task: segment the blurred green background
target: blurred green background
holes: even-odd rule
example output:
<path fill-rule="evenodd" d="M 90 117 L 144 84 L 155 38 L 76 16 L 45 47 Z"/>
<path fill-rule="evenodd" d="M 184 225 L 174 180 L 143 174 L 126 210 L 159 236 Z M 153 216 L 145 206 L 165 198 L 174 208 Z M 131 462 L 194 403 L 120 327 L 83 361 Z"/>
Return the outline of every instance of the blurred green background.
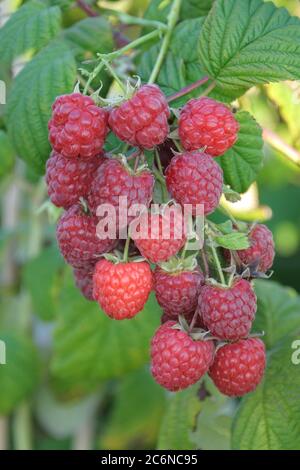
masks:
<path fill-rule="evenodd" d="M 0 2 L 0 78 L 6 85 L 8 104 L 0 104 L 0 259 L 1 263 L 0 306 L 0 340 L 5 341 L 8 364 L 0 366 L 0 448 L 67 449 L 151 449 L 155 448 L 188 449 L 226 449 L 230 447 L 232 423 L 239 401 L 220 396 L 208 380 L 205 384 L 174 395 L 167 393 L 154 383 L 149 373 L 148 359 L 149 341 L 159 321 L 161 313 L 153 297 L 148 303 L 144 312 L 132 321 L 119 324 L 108 319 L 100 313 L 98 307 L 82 298 L 74 286 L 70 271 L 59 255 L 55 239 L 55 224 L 59 211 L 48 204 L 45 184 L 34 168 L 17 157 L 21 154 L 26 161 L 38 159 L 39 151 L 47 153 L 48 145 L 39 134 L 38 112 L 42 115 L 46 126 L 49 104 L 57 94 L 71 91 L 76 75 L 76 64 L 94 57 L 97 51 L 111 50 L 120 38 L 102 17 L 86 19 L 88 15 L 72 0 L 45 1 L 43 7 L 55 9 L 43 15 L 42 10 L 36 24 L 27 20 L 27 28 L 2 32 L 9 16 L 27 2 L 17 0 Z M 277 252 L 272 281 L 259 281 L 257 289 L 269 304 L 268 313 L 282 314 L 281 321 L 299 325 L 300 303 L 295 291 L 274 285 L 273 280 L 299 291 L 300 239 L 300 83 L 285 82 L 250 89 L 236 104 L 251 112 L 265 131 L 264 166 L 257 181 L 231 210 L 245 220 L 261 220 L 273 230 Z M 89 1 L 99 14 L 109 7 L 141 17 L 146 10 L 149 2 L 145 0 Z M 33 65 L 41 70 L 41 80 L 51 80 L 51 93 L 38 81 L 26 81 L 26 74 L 18 81 L 18 73 L 31 62 L 39 50 L 49 44 L 48 57 Z M 23 105 L 26 110 L 26 123 L 32 131 L 29 139 L 23 134 L 25 124 L 15 119 L 14 110 Z M 287 7 L 292 14 L 300 16 L 299 0 L 279 1 L 275 4 Z M 140 28 L 122 26 L 121 33 L 134 39 L 140 32 Z M 102 76 L 104 90 L 108 92 L 111 82 L 107 76 Z M 54 71 L 46 68 L 46 61 L 57 60 Z M 209 2 L 201 2 L 202 14 L 206 14 L 210 6 Z M 25 87 L 21 98 L 13 99 L 20 86 Z M 199 15 L 196 0 L 189 16 Z M 12 108 L 9 119 L 4 118 L 6 105 Z M 272 332 L 276 337 L 276 322 L 271 319 Z M 34 149 L 36 141 L 41 141 L 39 150 Z M 31 39 L 34 31 L 38 45 Z M 130 71 L 133 64 L 129 59 L 127 65 Z M 113 18 L 114 28 L 118 28 L 117 20 Z M 63 38 L 65 50 L 58 42 Z"/>

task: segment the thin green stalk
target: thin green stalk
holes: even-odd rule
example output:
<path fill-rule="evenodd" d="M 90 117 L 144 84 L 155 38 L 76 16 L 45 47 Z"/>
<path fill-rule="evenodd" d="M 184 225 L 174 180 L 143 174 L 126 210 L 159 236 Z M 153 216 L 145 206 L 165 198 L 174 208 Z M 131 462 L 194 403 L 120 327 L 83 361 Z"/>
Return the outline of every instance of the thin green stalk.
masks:
<path fill-rule="evenodd" d="M 106 68 L 109 72 L 110 74 L 118 84 L 124 94 L 126 94 L 126 87 L 115 72 L 113 68 L 106 60 L 102 59 L 103 62 Z"/>
<path fill-rule="evenodd" d="M 32 436 L 31 415 L 31 411 L 29 406 L 26 402 L 20 405 L 19 405 L 14 415 L 12 429 L 14 446 L 15 450 L 32 450 Z"/>
<path fill-rule="evenodd" d="M 92 82 L 97 76 L 100 72 L 104 66 L 104 63 L 101 61 L 94 69 L 90 74 L 89 78 L 87 80 L 83 90 L 83 94 L 86 95 Z"/>
<path fill-rule="evenodd" d="M 150 20 L 143 18 L 133 16 L 126 13 L 115 10 L 109 9 L 104 10 L 104 14 L 115 16 L 119 19 L 121 23 L 123 23 L 127 25 L 138 25 L 146 27 L 156 28 L 160 28 L 163 32 L 164 29 L 166 31 L 168 28 L 166 24 L 159 21 L 154 20 Z"/>
<path fill-rule="evenodd" d="M 178 20 L 180 11 L 181 4 L 181 0 L 174 0 L 168 17 L 168 21 L 167 25 L 168 29 L 164 37 L 161 48 L 159 53 L 155 64 L 149 79 L 148 82 L 150 84 L 155 82 L 159 73 L 164 60 L 168 50 L 174 28 Z"/>
<path fill-rule="evenodd" d="M 139 46 L 161 35 L 162 31 L 161 29 L 156 29 L 156 30 L 142 36 L 116 51 L 106 54 L 98 54 L 98 57 L 107 60 L 111 61 L 115 59 L 126 52 Z"/>
<path fill-rule="evenodd" d="M 217 251 L 213 243 L 214 243 L 211 237 L 208 232 L 207 230 L 206 233 L 210 243 L 210 247 L 212 252 L 215 264 L 216 267 L 219 275 L 220 280 L 223 285 L 226 285 L 225 277 L 224 276 L 219 258 L 217 252 Z"/>
<path fill-rule="evenodd" d="M 130 236 L 128 233 L 128 237 L 127 237 L 124 249 L 123 256 L 123 262 L 128 262 L 128 257 L 130 241 Z"/>
<path fill-rule="evenodd" d="M 215 88 L 216 84 L 217 83 L 213 81 L 213 82 L 209 84 L 207 88 L 201 93 L 200 97 L 202 97 L 206 96 Z"/>
<path fill-rule="evenodd" d="M 157 171 L 154 167 L 153 170 L 153 171 L 161 186 L 162 192 L 163 201 L 166 202 L 170 199 L 169 198 L 168 192 L 166 186 L 165 178 L 163 173 L 163 169 L 161 163 L 158 151 L 156 149 L 155 153 L 155 157 L 158 169 Z"/>

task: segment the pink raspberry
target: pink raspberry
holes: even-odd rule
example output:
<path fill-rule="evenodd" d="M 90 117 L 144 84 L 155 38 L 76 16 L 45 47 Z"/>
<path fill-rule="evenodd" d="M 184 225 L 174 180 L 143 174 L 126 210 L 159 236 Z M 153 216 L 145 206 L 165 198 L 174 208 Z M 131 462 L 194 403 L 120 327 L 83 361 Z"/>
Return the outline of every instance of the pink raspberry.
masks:
<path fill-rule="evenodd" d="M 133 96 L 133 97 L 122 104 L 118 107 L 112 109 L 109 116 L 109 125 L 111 129 L 120 140 L 127 142 L 131 145 L 149 149 L 164 142 L 167 137 L 169 129 L 168 124 L 168 120 L 170 113 L 168 105 L 165 96 L 157 85 L 143 85 Z"/>
<path fill-rule="evenodd" d="M 85 158 L 91 158 L 101 153 L 107 132 L 107 111 L 102 108 L 96 106 L 91 97 L 85 96 L 79 93 L 73 93 L 68 95 L 64 95 L 57 97 L 52 107 L 52 116 L 48 124 L 49 134 L 49 140 L 54 150 L 67 158 L 74 158 L 78 157 Z"/>
<path fill-rule="evenodd" d="M 204 147 L 206 152 L 213 156 L 218 156 L 224 154 L 229 148 L 233 146 L 237 139 L 239 128 L 239 124 L 232 113 L 227 106 L 208 97 L 193 99 L 188 102 L 183 108 L 180 114 L 178 125 L 178 129 L 181 142 L 183 146 L 186 150 L 198 150 Z"/>

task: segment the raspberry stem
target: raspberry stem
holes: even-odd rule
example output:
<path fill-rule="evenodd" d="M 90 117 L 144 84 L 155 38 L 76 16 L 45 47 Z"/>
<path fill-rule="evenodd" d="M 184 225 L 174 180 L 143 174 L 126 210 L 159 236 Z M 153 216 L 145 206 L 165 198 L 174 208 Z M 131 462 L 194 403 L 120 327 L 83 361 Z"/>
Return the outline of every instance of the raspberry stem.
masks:
<path fill-rule="evenodd" d="M 208 239 L 210 243 L 210 246 L 214 260 L 219 276 L 222 285 L 226 286 L 225 278 L 223 273 L 220 261 L 218 256 L 217 251 L 214 245 L 214 242 L 208 231 L 206 227 L 206 234 Z"/>
<path fill-rule="evenodd" d="M 117 58 L 121 55 L 130 50 L 136 48 L 141 45 L 153 39 L 162 34 L 162 30 L 161 29 L 157 29 L 147 34 L 142 36 L 135 40 L 129 43 L 125 46 L 113 52 L 106 54 L 97 54 L 100 59 L 103 59 L 111 61 Z"/>
<path fill-rule="evenodd" d="M 176 24 L 178 20 L 180 11 L 181 4 L 181 0 L 174 0 L 168 17 L 168 21 L 167 26 L 168 28 L 163 40 L 157 59 L 151 74 L 147 83 L 151 84 L 155 82 L 159 73 L 167 52 L 170 42 L 173 31 Z"/>
<path fill-rule="evenodd" d="M 126 92 L 126 88 L 125 86 L 116 73 L 113 68 L 106 59 L 102 59 L 101 60 L 105 66 L 105 67 L 109 72 L 110 74 L 118 84 L 125 96 Z"/>
<path fill-rule="evenodd" d="M 209 77 L 207 76 L 204 77 L 191 84 L 184 87 L 177 92 L 167 97 L 167 102 L 171 102 L 187 94 L 196 89 L 205 83 L 209 80 Z"/>
<path fill-rule="evenodd" d="M 129 247 L 130 243 L 130 237 L 128 233 L 128 237 L 127 237 L 124 249 L 123 256 L 123 262 L 125 262 L 125 264 L 128 260 Z"/>
<path fill-rule="evenodd" d="M 167 31 L 168 28 L 166 24 L 162 22 L 154 20 L 150 20 L 143 18 L 133 16 L 123 12 L 111 9 L 105 9 L 104 14 L 106 15 L 110 15 L 115 16 L 119 19 L 121 23 L 128 25 L 137 25 L 159 29 L 163 31 Z"/>
<path fill-rule="evenodd" d="M 160 183 L 162 191 L 163 202 L 167 202 L 169 199 L 168 192 L 166 186 L 165 178 L 163 173 L 163 169 L 161 163 L 159 154 L 157 150 L 155 150 L 155 157 L 158 169 L 158 172 L 154 167 L 153 170 L 156 177 Z"/>

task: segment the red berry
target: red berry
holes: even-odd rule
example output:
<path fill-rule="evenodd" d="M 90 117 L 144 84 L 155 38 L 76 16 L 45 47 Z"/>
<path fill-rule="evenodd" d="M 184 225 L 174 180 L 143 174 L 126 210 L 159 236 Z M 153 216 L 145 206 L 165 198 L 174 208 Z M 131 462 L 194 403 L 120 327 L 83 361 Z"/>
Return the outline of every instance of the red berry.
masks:
<path fill-rule="evenodd" d="M 120 197 L 127 197 L 127 213 L 134 204 L 142 204 L 149 207 L 153 196 L 154 178 L 152 174 L 147 170 L 141 172 L 136 174 L 132 173 L 119 161 L 115 159 L 108 159 L 99 168 L 92 183 L 88 199 L 89 206 L 93 213 L 96 214 L 97 208 L 103 204 L 110 204 L 116 208 L 117 226 L 123 226 L 128 224 L 134 217 L 127 214 L 127 223 L 125 223 L 124 217 L 119 212 Z"/>
<path fill-rule="evenodd" d="M 166 98 L 158 86 L 154 85 L 144 85 L 136 92 L 132 98 L 122 104 L 118 107 L 112 109 L 109 116 L 109 125 L 111 129 L 117 136 L 121 140 L 127 142 L 132 145 L 149 149 L 164 142 L 167 136 L 169 129 L 168 124 L 168 120 L 170 113 Z"/>
<path fill-rule="evenodd" d="M 151 346 L 151 371 L 154 378 L 161 386 L 171 391 L 176 391 L 184 389 L 197 382 L 208 370 L 213 360 L 214 346 L 212 341 L 196 341 L 184 331 L 172 328 L 177 322 L 169 321 L 159 327 L 152 339 Z"/>
<path fill-rule="evenodd" d="M 201 286 L 204 281 L 204 277 L 199 268 L 192 271 L 188 271 L 168 272 L 156 266 L 153 277 L 154 281 L 154 289 L 157 300 L 159 304 L 167 315 L 170 317 L 177 318 L 179 314 L 188 317 L 194 313 L 196 309 Z"/>
<path fill-rule="evenodd" d="M 213 156 L 218 156 L 224 154 L 236 142 L 239 129 L 239 124 L 232 113 L 227 106 L 210 98 L 204 97 L 203 98 L 193 99 L 188 102 L 181 111 L 178 125 L 178 129 L 181 142 L 183 146 L 186 150 L 195 150 L 206 147 L 206 152 Z"/>
<path fill-rule="evenodd" d="M 191 203 L 193 215 L 201 215 L 201 208 L 195 205 L 204 204 L 204 215 L 210 214 L 218 205 L 222 193 L 223 177 L 222 171 L 218 164 L 207 154 L 198 152 L 189 152 L 176 155 L 171 161 L 166 171 L 166 182 L 168 190 L 173 198 L 183 206 Z"/>
<path fill-rule="evenodd" d="M 217 351 L 212 365 L 209 371 L 209 374 L 216 386 L 223 394 L 230 396 L 241 396 L 254 390 L 262 379 L 264 372 L 266 361 L 265 347 L 263 342 L 257 338 L 247 338 L 231 344 L 227 344 L 221 347 Z"/>
<path fill-rule="evenodd" d="M 93 280 L 93 294 L 95 299 L 103 310 L 108 316 L 117 320 L 129 319 L 133 317 L 143 309 L 152 288 L 152 272 L 147 262 L 131 262 L 115 264 L 105 259 L 101 259 L 96 265 Z"/>
<path fill-rule="evenodd" d="M 70 158 L 80 157 L 85 158 L 91 158 L 101 153 L 104 142 L 107 132 L 107 111 L 102 108 L 97 107 L 92 99 L 79 93 L 68 94 L 57 97 L 52 107 L 52 116 L 48 124 L 49 134 L 49 140 L 54 150 L 60 153 L 65 157 Z"/>
<path fill-rule="evenodd" d="M 101 254 L 108 252 L 114 248 L 116 241 L 109 239 L 99 239 L 96 234 L 97 220 L 95 216 L 85 214 L 79 203 L 68 209 L 62 216 L 58 222 L 56 232 L 58 244 L 61 252 L 66 262 L 77 268 L 81 268 L 91 264 L 95 264 Z"/>
<path fill-rule="evenodd" d="M 166 209 L 165 214 L 145 213 L 137 220 L 142 230 L 135 232 L 131 227 L 131 236 L 140 252 L 148 260 L 153 263 L 157 263 L 166 261 L 177 253 L 184 245 L 186 240 L 183 217 L 181 209 L 174 208 L 176 209 L 169 208 L 170 210 Z"/>
<path fill-rule="evenodd" d="M 273 262 L 275 254 L 274 247 L 274 243 L 272 233 L 268 228 L 268 227 L 262 224 L 257 224 L 251 231 L 249 235 L 250 247 L 246 249 L 242 250 L 238 250 L 237 253 L 240 259 L 245 265 L 258 264 L 257 271 L 265 272 L 272 267 Z"/>
<path fill-rule="evenodd" d="M 243 278 L 234 282 L 232 286 L 227 288 L 213 285 L 206 285 L 201 288 L 198 303 L 199 308 L 204 323 L 210 331 L 212 335 L 221 339 L 232 340 L 237 340 L 245 337 L 249 334 L 255 314 L 257 306 L 256 301 L 256 296 L 250 283 Z"/>
<path fill-rule="evenodd" d="M 88 300 L 92 301 L 94 300 L 93 293 L 93 277 L 94 267 L 92 266 L 86 266 L 88 267 L 80 268 L 74 268 L 73 272 L 76 286 L 81 292 L 84 297 Z"/>
<path fill-rule="evenodd" d="M 46 174 L 46 181 L 48 189 L 48 194 L 52 203 L 58 207 L 63 207 L 66 209 L 78 202 L 80 197 L 86 196 L 89 190 L 95 172 L 97 168 L 103 161 L 103 157 L 96 157 L 87 160 L 77 159 L 70 160 L 65 158 L 57 152 L 53 151 L 50 157 L 47 161 Z"/>

